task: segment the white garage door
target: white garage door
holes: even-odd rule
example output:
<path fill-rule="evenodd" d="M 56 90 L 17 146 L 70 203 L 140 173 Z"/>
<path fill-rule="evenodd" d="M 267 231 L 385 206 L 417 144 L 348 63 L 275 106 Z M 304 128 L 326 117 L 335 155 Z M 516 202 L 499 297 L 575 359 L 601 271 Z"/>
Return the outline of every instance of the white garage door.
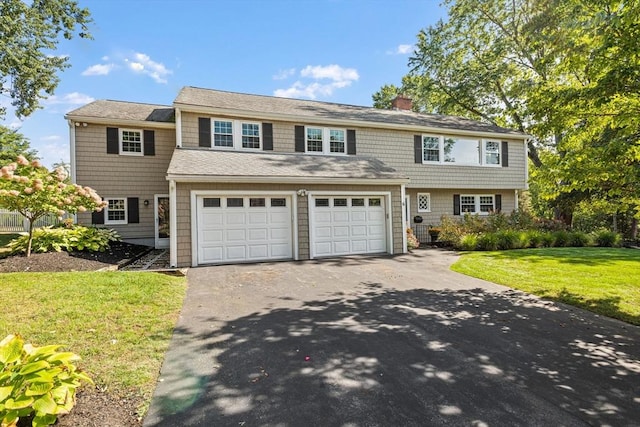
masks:
<path fill-rule="evenodd" d="M 384 196 L 314 196 L 311 201 L 311 232 L 312 257 L 316 257 L 355 254 L 378 253 L 387 252 L 387 234 L 385 204 Z"/>
<path fill-rule="evenodd" d="M 284 196 L 219 196 L 197 196 L 197 264 L 226 263 L 280 259 L 289 259 L 293 257 L 292 240 L 291 198 Z"/>

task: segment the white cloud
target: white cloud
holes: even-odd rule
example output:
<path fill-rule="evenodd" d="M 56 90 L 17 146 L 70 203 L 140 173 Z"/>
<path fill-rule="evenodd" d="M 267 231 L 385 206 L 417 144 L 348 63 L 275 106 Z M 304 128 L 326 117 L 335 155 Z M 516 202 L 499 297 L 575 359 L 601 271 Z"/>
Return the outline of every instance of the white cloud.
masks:
<path fill-rule="evenodd" d="M 69 162 L 70 155 L 68 143 L 51 143 L 33 147 L 38 150 L 38 156 L 42 159 L 52 164 L 61 161 L 67 163 Z"/>
<path fill-rule="evenodd" d="M 350 68 L 343 68 L 338 65 L 333 64 L 326 66 L 308 66 L 301 70 L 300 75 L 303 77 L 309 77 L 315 79 L 330 79 L 338 82 L 359 80 L 359 76 L 356 69 Z"/>
<path fill-rule="evenodd" d="M 166 68 L 164 64 L 153 61 L 147 54 L 135 52 L 131 57 L 124 59 L 130 69 L 135 72 L 141 74 L 145 74 L 149 76 L 158 83 L 166 84 L 168 75 L 172 74 L 174 72 Z"/>
<path fill-rule="evenodd" d="M 409 54 L 411 53 L 413 49 L 413 45 L 405 44 L 401 44 L 397 46 L 395 50 L 391 50 L 387 51 L 387 54 L 392 55 L 404 55 Z"/>
<path fill-rule="evenodd" d="M 274 80 L 284 80 L 296 74 L 296 69 L 294 68 L 290 68 L 288 69 L 283 69 L 278 71 L 273 77 Z"/>
<path fill-rule="evenodd" d="M 336 89 L 347 87 L 359 79 L 359 75 L 356 69 L 352 68 L 344 68 L 335 64 L 324 66 L 314 66 L 308 65 L 300 71 L 301 80 L 298 80 L 289 87 L 284 89 L 278 89 L 274 91 L 274 95 L 278 97 L 301 98 L 315 99 L 320 96 L 325 97 L 331 96 Z"/>
<path fill-rule="evenodd" d="M 108 75 L 115 67 L 115 64 L 110 63 L 108 64 L 96 64 L 89 67 L 80 74 L 86 76 Z"/>
<path fill-rule="evenodd" d="M 68 104 L 69 105 L 82 105 L 87 104 L 94 101 L 96 99 L 88 95 L 77 92 L 72 92 L 61 96 L 53 95 L 47 99 L 43 101 L 43 104 L 50 105 Z"/>

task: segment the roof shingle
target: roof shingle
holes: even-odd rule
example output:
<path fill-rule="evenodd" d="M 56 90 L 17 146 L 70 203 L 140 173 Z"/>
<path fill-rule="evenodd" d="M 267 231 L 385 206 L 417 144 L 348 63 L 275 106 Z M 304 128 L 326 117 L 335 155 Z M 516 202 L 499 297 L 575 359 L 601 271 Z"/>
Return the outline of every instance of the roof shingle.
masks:
<path fill-rule="evenodd" d="M 284 115 L 321 118 L 340 120 L 355 120 L 373 123 L 382 123 L 457 130 L 497 133 L 522 137 L 527 135 L 518 131 L 460 117 L 443 115 L 419 113 L 402 110 L 385 110 L 369 107 L 305 100 L 274 97 L 273 96 L 255 95 L 186 86 L 180 92 L 175 100 L 174 104 L 199 106 L 258 113 L 275 113 Z"/>
<path fill-rule="evenodd" d="M 407 178 L 377 159 L 357 156 L 332 156 L 258 152 L 216 151 L 207 149 L 185 148 L 177 148 L 173 154 L 167 173 L 170 177 L 177 178 L 181 176 L 224 177 L 252 177 L 259 182 L 261 177 L 278 178 L 351 179 L 367 179 L 377 180 L 381 179 L 402 180 Z"/>
<path fill-rule="evenodd" d="M 174 108 L 170 106 L 107 100 L 97 100 L 86 105 L 67 113 L 66 117 L 92 117 L 106 119 L 157 122 L 174 123 L 175 119 Z"/>

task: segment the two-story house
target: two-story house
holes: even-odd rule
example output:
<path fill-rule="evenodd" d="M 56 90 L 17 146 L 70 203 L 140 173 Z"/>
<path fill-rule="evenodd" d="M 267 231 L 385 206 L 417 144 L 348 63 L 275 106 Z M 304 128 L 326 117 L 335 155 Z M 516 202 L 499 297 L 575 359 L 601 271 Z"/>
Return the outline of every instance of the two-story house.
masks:
<path fill-rule="evenodd" d="M 438 224 L 442 215 L 459 215 L 466 212 L 481 215 L 494 211 L 509 212 L 517 208 L 519 190 L 526 188 L 527 176 L 526 134 L 458 117 L 413 113 L 409 99 L 397 98 L 393 110 L 184 87 L 171 106 L 100 100 L 67 113 L 70 129 L 72 178 L 79 184 L 93 187 L 109 205 L 101 213 L 78 215 L 79 223 L 103 224 L 117 230 L 124 240 L 169 248 L 172 267 L 287 259 L 304 259 L 355 254 L 398 253 L 406 252 L 406 230 L 419 215 L 425 224 Z"/>

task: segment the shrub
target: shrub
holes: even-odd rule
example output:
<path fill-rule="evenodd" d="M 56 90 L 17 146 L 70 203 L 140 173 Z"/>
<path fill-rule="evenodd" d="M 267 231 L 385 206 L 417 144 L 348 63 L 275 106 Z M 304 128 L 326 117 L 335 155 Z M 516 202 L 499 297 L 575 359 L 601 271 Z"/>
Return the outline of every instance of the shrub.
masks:
<path fill-rule="evenodd" d="M 0 342 L 0 425 L 14 426 L 20 418 L 33 416 L 32 427 L 47 426 L 55 423 L 58 415 L 67 413 L 74 407 L 76 390 L 83 381 L 92 383 L 91 379 L 76 367 L 72 362 L 79 360 L 79 356 L 69 352 L 58 352 L 59 345 L 51 345 L 38 348 L 24 342 L 20 336 L 9 335 Z"/>
<path fill-rule="evenodd" d="M 480 250 L 489 251 L 494 251 L 498 249 L 498 239 L 496 233 L 486 233 L 479 236 L 477 244 L 477 248 Z"/>
<path fill-rule="evenodd" d="M 555 244 L 555 237 L 554 233 L 548 232 L 543 232 L 541 235 L 541 239 L 542 247 L 553 247 Z"/>
<path fill-rule="evenodd" d="M 607 230 L 599 230 L 594 233 L 594 240 L 596 245 L 602 247 L 617 247 L 621 245 L 622 241 L 622 237 L 617 233 Z"/>
<path fill-rule="evenodd" d="M 473 251 L 477 249 L 478 243 L 478 234 L 465 234 L 461 239 L 459 243 L 456 247 L 457 249 L 465 251 Z"/>
<path fill-rule="evenodd" d="M 570 236 L 569 232 L 562 230 L 558 230 L 560 231 L 555 231 L 553 234 L 554 241 L 553 246 L 558 247 L 565 247 L 569 246 L 570 240 Z"/>
<path fill-rule="evenodd" d="M 545 246 L 544 241 L 544 233 L 540 231 L 536 230 L 528 230 L 524 235 L 527 241 L 526 247 L 539 248 Z"/>
<path fill-rule="evenodd" d="M 495 233 L 496 244 L 498 249 L 501 250 L 517 249 L 521 247 L 520 244 L 519 233 L 512 231 L 502 231 Z"/>
<path fill-rule="evenodd" d="M 582 232 L 576 231 L 576 232 L 570 232 L 568 246 L 575 247 L 583 247 L 591 245 L 591 238 L 587 234 Z"/>
<path fill-rule="evenodd" d="M 407 228 L 406 232 L 407 234 L 407 246 L 409 250 L 415 249 L 419 247 L 420 244 L 417 238 L 413 232 L 413 228 Z"/>
<path fill-rule="evenodd" d="M 34 230 L 31 246 L 33 252 L 67 251 L 71 252 L 75 250 L 101 251 L 102 252 L 109 248 L 111 242 L 121 240 L 116 231 L 109 229 L 101 229 L 93 227 L 75 226 L 68 228 L 64 225 L 60 227 L 45 227 Z M 27 251 L 28 243 L 28 236 L 22 236 L 14 240 L 8 245 L 13 253 L 23 253 Z"/>

